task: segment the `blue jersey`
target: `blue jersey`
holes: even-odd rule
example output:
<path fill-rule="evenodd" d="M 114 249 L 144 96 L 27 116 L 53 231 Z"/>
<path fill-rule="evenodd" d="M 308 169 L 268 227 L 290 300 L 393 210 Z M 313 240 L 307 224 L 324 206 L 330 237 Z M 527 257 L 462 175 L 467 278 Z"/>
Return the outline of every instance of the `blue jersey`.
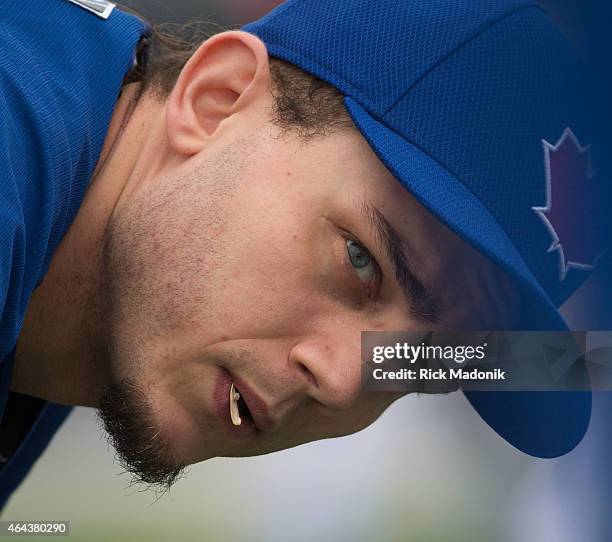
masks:
<path fill-rule="evenodd" d="M 133 65 L 137 43 L 148 28 L 140 19 L 114 8 L 106 20 L 66 0 L 3 0 L 0 9 L 0 418 L 5 435 L 0 444 L 0 500 L 0 509 L 23 479 L 67 416 L 71 408 L 10 392 L 14 350 L 32 292 L 42 281 L 54 252 L 76 215 L 99 157 L 123 80 Z M 18 442 L 8 443 L 6 425 L 19 428 Z"/>

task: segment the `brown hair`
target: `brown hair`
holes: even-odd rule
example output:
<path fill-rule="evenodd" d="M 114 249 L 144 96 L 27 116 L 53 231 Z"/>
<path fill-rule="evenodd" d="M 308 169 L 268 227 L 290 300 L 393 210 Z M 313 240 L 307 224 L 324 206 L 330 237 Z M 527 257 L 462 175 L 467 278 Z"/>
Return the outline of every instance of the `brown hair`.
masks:
<path fill-rule="evenodd" d="M 270 70 L 272 81 L 271 91 L 274 101 L 274 109 L 272 113 L 272 121 L 283 130 L 297 133 L 301 138 L 306 139 L 328 134 L 339 129 L 352 127 L 353 125 L 343 103 L 343 96 L 338 90 L 322 80 L 284 61 L 270 57 Z M 139 70 L 134 77 L 142 83 L 140 95 L 147 91 L 164 100 L 170 93 L 183 67 L 203 41 L 224 30 L 216 25 L 200 21 L 193 21 L 182 25 L 167 23 L 152 25 L 149 33 L 142 41 L 139 48 Z"/>

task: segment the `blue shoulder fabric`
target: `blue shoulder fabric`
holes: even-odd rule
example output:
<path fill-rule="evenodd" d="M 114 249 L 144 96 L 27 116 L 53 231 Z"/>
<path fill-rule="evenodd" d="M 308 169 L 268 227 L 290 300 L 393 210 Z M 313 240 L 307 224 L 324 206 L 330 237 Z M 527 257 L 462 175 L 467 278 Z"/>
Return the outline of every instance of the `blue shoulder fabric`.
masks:
<path fill-rule="evenodd" d="M 9 393 L 14 349 L 30 297 L 45 275 L 54 252 L 76 215 L 100 155 L 123 79 L 133 65 L 136 46 L 140 38 L 148 30 L 146 24 L 138 18 L 115 9 L 106 21 L 65 0 L 4 0 L 0 17 L 0 413 L 1 420 Z M 69 407 L 47 403 L 27 438 L 7 465 L 0 470 L 0 508 L 25 476 L 70 411 Z"/>

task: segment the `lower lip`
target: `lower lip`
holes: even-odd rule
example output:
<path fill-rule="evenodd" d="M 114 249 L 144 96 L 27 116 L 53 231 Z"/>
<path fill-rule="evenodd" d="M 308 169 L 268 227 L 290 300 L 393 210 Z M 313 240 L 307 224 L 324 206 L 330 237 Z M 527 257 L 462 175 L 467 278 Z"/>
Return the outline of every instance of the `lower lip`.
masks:
<path fill-rule="evenodd" d="M 233 424 L 229 411 L 229 395 L 232 379 L 228 371 L 219 366 L 220 371 L 215 383 L 214 396 L 215 409 L 221 421 L 221 424 L 226 432 L 232 436 L 237 437 L 242 437 L 255 435 L 256 429 L 251 420 L 243 418 L 241 424 L 237 426 Z"/>

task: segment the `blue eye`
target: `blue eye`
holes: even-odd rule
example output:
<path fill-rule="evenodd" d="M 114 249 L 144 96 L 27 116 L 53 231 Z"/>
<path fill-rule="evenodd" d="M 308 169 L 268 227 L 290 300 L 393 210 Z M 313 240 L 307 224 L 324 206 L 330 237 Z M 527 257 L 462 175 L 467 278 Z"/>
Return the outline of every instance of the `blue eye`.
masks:
<path fill-rule="evenodd" d="M 358 243 L 352 240 L 346 240 L 347 250 L 350 262 L 359 278 L 364 282 L 369 283 L 376 277 L 377 269 L 375 261 L 367 249 Z"/>

